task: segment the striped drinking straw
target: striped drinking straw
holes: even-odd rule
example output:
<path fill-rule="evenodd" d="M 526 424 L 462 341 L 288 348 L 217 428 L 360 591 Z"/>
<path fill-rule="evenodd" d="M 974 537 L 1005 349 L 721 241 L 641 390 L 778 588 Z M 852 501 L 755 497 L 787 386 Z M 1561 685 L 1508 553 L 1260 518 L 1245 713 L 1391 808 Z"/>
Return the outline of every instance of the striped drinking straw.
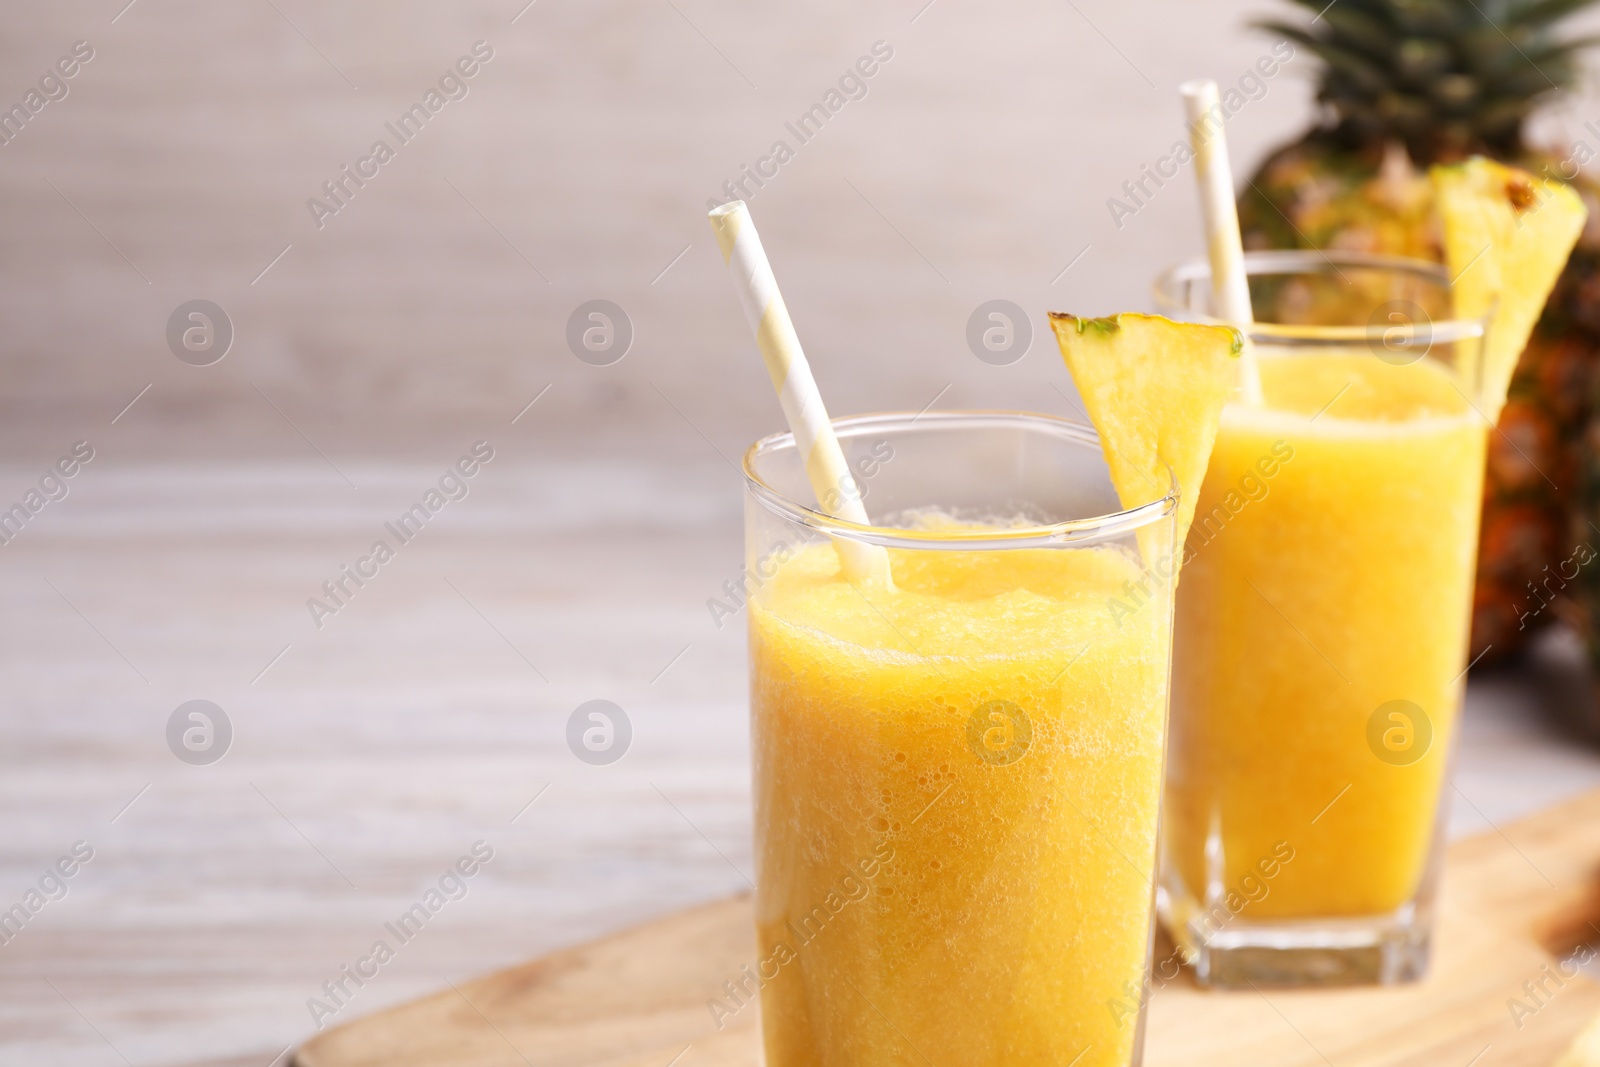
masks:
<path fill-rule="evenodd" d="M 871 523 L 860 499 L 857 484 L 848 467 L 745 202 L 733 201 L 709 211 L 709 218 L 779 399 L 821 510 L 832 517 L 865 526 Z M 870 581 L 884 587 L 892 585 L 887 554 L 883 548 L 842 538 L 833 539 L 846 577 L 853 581 Z"/>

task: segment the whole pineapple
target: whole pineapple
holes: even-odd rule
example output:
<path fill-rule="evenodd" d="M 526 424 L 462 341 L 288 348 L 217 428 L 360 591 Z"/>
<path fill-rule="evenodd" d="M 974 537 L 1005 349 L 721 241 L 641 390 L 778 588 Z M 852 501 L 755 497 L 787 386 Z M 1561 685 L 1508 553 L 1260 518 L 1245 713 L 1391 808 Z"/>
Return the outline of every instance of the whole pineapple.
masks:
<path fill-rule="evenodd" d="M 1591 411 L 1587 385 L 1600 352 L 1600 189 L 1578 171 L 1578 165 L 1600 155 L 1600 135 L 1562 155 L 1534 150 L 1524 143 L 1523 124 L 1536 105 L 1577 83 L 1577 51 L 1589 42 L 1563 39 L 1556 24 L 1596 0 L 1337 0 L 1292 0 L 1315 15 L 1302 26 L 1267 21 L 1259 26 L 1289 39 L 1321 61 L 1318 99 L 1326 112 L 1323 123 L 1269 157 L 1241 193 L 1239 211 L 1247 248 L 1336 248 L 1442 259 L 1426 167 L 1473 154 L 1488 155 L 1573 184 L 1588 203 L 1591 222 L 1520 362 L 1508 402 L 1490 442 L 1473 623 L 1472 656 L 1505 657 L 1556 614 L 1547 608 L 1550 570 L 1572 554 L 1583 436 Z"/>

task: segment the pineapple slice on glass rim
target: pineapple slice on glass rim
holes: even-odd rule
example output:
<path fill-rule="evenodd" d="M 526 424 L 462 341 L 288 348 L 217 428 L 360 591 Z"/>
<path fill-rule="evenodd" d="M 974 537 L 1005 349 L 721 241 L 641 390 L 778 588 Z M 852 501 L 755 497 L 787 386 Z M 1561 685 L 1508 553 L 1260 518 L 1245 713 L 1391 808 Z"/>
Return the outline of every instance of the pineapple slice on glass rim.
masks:
<path fill-rule="evenodd" d="M 1463 318 L 1488 318 L 1488 331 L 1480 352 L 1473 354 L 1482 364 L 1462 368 L 1477 380 L 1487 419 L 1494 422 L 1504 406 L 1517 362 L 1584 227 L 1587 212 L 1578 194 L 1567 185 L 1477 156 L 1463 163 L 1437 166 L 1431 172 L 1441 222 L 1456 314 Z"/>
<path fill-rule="evenodd" d="M 1049 317 L 1062 354 L 1102 444 L 1114 488 L 1124 508 L 1134 508 L 1159 495 L 1172 480 L 1179 492 L 1173 543 L 1180 556 L 1219 427 L 1222 411 L 1237 386 L 1243 338 L 1233 327 L 1179 322 L 1157 315 L 1130 313 L 1092 319 L 1052 311 Z M 1147 568 L 1182 562 L 1152 559 L 1146 531 L 1138 532 Z"/>

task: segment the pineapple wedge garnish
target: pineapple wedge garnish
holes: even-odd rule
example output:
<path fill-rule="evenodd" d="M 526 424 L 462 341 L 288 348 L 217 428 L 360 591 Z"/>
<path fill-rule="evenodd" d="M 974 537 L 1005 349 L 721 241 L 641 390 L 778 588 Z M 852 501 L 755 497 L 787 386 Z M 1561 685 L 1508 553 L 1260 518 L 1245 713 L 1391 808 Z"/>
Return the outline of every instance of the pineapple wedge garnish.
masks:
<path fill-rule="evenodd" d="M 1165 496 L 1175 480 L 1179 495 L 1173 544 L 1181 549 L 1191 522 L 1224 407 L 1236 388 L 1243 342 L 1240 333 L 1231 327 L 1176 322 L 1157 315 L 1127 313 L 1105 318 L 1084 318 L 1053 312 L 1049 316 L 1063 356 L 1077 386 L 1090 419 L 1099 434 L 1114 487 L 1124 508 L 1133 508 Z M 1150 539 L 1142 529 L 1140 539 L 1147 566 L 1154 564 Z"/>
<path fill-rule="evenodd" d="M 1482 360 L 1479 385 L 1485 415 L 1496 421 L 1503 406 L 1517 362 L 1585 223 L 1586 211 L 1578 194 L 1567 186 L 1478 156 L 1462 163 L 1435 167 L 1431 172 L 1441 222 L 1456 316 L 1471 319 L 1490 315 L 1488 332 L 1477 358 Z M 1460 364 L 1469 381 L 1478 364 L 1471 358 Z"/>

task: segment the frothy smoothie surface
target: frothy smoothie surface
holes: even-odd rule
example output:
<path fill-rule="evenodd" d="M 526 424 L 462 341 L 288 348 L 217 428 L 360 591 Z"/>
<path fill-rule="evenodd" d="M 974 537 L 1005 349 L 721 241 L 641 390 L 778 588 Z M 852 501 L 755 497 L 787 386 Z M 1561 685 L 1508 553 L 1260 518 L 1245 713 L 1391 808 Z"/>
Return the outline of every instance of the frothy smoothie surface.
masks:
<path fill-rule="evenodd" d="M 760 973 L 770 1066 L 968 1064 L 1126 1064 L 1134 1038 L 1146 949 L 1163 747 L 1168 660 L 1166 589 L 1143 573 L 1131 553 L 1111 547 L 969 552 L 890 550 L 894 591 L 859 589 L 842 578 L 832 546 L 820 543 L 798 552 L 751 602 L 753 740 L 757 795 Z"/>
<path fill-rule="evenodd" d="M 1223 425 L 1236 425 L 1253 417 L 1280 415 L 1286 418 L 1386 426 L 1425 424 L 1433 418 L 1457 418 L 1473 413 L 1468 393 L 1448 366 L 1425 359 L 1402 365 L 1379 362 L 1366 354 L 1328 353 L 1264 356 L 1259 361 L 1265 403 L 1262 410 L 1233 405 L 1224 410 Z"/>

